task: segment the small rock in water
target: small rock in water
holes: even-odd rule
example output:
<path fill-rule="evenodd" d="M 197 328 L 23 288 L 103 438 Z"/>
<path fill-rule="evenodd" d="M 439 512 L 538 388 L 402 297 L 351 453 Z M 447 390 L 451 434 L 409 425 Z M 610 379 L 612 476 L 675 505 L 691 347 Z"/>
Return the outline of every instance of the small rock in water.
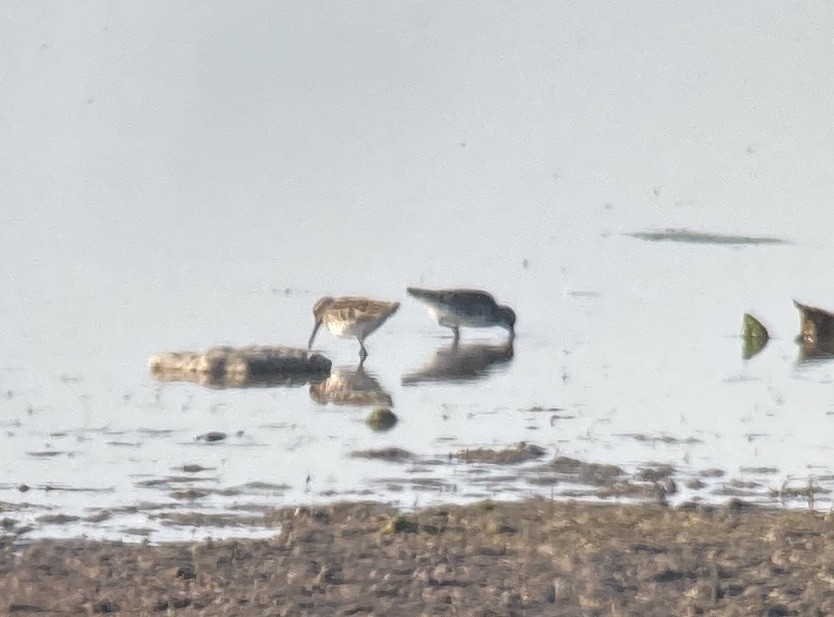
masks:
<path fill-rule="evenodd" d="M 382 533 L 417 533 L 419 529 L 418 524 L 414 521 L 401 515 L 395 515 L 382 527 Z"/>
<path fill-rule="evenodd" d="M 387 447 L 389 448 L 359 450 L 351 452 L 351 456 L 356 458 L 373 459 L 382 460 L 392 462 L 404 462 L 412 460 L 416 457 L 410 452 L 401 448 L 395 447 Z"/>
<path fill-rule="evenodd" d="M 210 494 L 206 491 L 194 488 L 188 488 L 170 493 L 171 498 L 181 501 L 195 501 L 204 498 Z"/>
<path fill-rule="evenodd" d="M 377 407 L 371 411 L 366 419 L 366 423 L 373 431 L 383 431 L 390 430 L 398 421 L 397 416 L 389 409 L 385 407 Z"/>
<path fill-rule="evenodd" d="M 198 473 L 203 471 L 207 471 L 211 469 L 198 464 L 185 464 L 179 469 L 186 473 Z"/>
<path fill-rule="evenodd" d="M 103 600 L 96 603 L 92 606 L 93 613 L 108 613 L 119 612 L 121 607 L 118 603 L 107 600 Z"/>
<path fill-rule="evenodd" d="M 224 440 L 227 438 L 227 434 L 223 432 L 215 431 L 211 431 L 198 436 L 197 435 L 197 440 L 204 441 L 208 443 L 216 442 Z"/>

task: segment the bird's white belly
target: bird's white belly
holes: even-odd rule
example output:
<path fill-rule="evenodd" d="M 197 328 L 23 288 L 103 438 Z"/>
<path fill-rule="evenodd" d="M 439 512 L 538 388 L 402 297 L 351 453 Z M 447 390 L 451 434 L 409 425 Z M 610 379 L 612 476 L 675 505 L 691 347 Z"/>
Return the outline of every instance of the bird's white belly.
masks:
<path fill-rule="evenodd" d="M 429 312 L 437 321 L 441 325 L 447 327 L 487 327 L 493 324 L 482 315 L 460 315 L 452 311 L 434 307 L 430 307 Z"/>
<path fill-rule="evenodd" d="M 357 333 L 356 322 L 348 322 L 340 320 L 333 320 L 326 323 L 328 330 L 335 336 L 343 338 L 356 337 Z"/>
<path fill-rule="evenodd" d="M 371 333 L 380 324 L 367 320 L 359 320 L 355 321 L 349 320 L 326 320 L 327 327 L 332 334 L 338 337 L 345 338 L 356 338 L 363 339 Z"/>

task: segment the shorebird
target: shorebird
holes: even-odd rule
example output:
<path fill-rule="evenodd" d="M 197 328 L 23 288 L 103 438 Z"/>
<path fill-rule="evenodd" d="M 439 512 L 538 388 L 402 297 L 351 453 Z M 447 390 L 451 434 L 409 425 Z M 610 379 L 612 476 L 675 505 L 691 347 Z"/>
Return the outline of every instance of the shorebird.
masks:
<path fill-rule="evenodd" d="M 508 330 L 511 341 L 514 337 L 515 313 L 509 306 L 497 304 L 493 296 L 484 291 L 463 289 L 432 290 L 410 287 L 406 289 L 409 294 L 426 304 L 430 314 L 437 319 L 439 324 L 452 329 L 455 343 L 460 339 L 460 326 L 471 327 L 480 327 L 501 326 Z"/>
<path fill-rule="evenodd" d="M 399 302 L 386 302 L 357 297 L 344 297 L 340 298 L 324 297 L 317 301 L 313 309 L 315 323 L 307 348 L 311 348 L 319 327 L 324 323 L 330 332 L 339 337 L 354 337 L 360 342 L 360 360 L 363 361 L 368 356 L 364 344 L 365 338 L 380 327 L 399 308 Z"/>

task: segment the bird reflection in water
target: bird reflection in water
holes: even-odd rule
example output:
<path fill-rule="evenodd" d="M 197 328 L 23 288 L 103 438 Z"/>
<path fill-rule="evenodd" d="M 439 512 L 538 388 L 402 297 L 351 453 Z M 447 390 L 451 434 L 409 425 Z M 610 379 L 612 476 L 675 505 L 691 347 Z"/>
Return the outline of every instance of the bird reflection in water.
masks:
<path fill-rule="evenodd" d="M 799 364 L 816 361 L 834 359 L 834 312 L 819 308 L 806 305 L 794 300 L 795 305 L 800 313 L 800 332 L 796 340 L 800 347 L 799 355 L 797 360 Z"/>
<path fill-rule="evenodd" d="M 332 371 L 330 375 L 326 380 L 310 385 L 309 393 L 312 400 L 322 405 L 329 403 L 336 405 L 355 406 L 392 406 L 392 400 L 390 394 L 384 390 L 375 377 L 360 366 L 356 368 L 343 367 Z"/>
<path fill-rule="evenodd" d="M 477 344 L 457 344 L 437 349 L 433 358 L 418 370 L 404 375 L 402 379 L 402 385 L 408 385 L 429 382 L 448 382 L 473 381 L 486 377 L 498 367 L 510 363 L 514 354 L 512 339 L 501 345 Z"/>
<path fill-rule="evenodd" d="M 806 340 L 798 339 L 799 349 L 797 360 L 797 364 L 802 364 L 823 361 L 834 360 L 834 340 L 830 339 L 818 339 L 812 342 Z"/>

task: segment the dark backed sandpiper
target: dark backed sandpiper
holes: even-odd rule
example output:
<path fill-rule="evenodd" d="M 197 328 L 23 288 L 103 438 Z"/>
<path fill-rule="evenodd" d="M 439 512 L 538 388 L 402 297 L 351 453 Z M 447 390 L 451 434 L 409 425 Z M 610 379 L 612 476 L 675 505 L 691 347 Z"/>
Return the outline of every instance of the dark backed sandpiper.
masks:
<path fill-rule="evenodd" d="M 431 290 L 409 287 L 407 292 L 427 305 L 429 311 L 437 320 L 439 324 L 452 329 L 455 342 L 459 341 L 461 327 L 479 327 L 501 326 L 508 330 L 511 341 L 515 336 L 514 328 L 516 320 L 515 312 L 509 306 L 497 304 L 492 295 L 481 290 L 461 289 Z"/>

